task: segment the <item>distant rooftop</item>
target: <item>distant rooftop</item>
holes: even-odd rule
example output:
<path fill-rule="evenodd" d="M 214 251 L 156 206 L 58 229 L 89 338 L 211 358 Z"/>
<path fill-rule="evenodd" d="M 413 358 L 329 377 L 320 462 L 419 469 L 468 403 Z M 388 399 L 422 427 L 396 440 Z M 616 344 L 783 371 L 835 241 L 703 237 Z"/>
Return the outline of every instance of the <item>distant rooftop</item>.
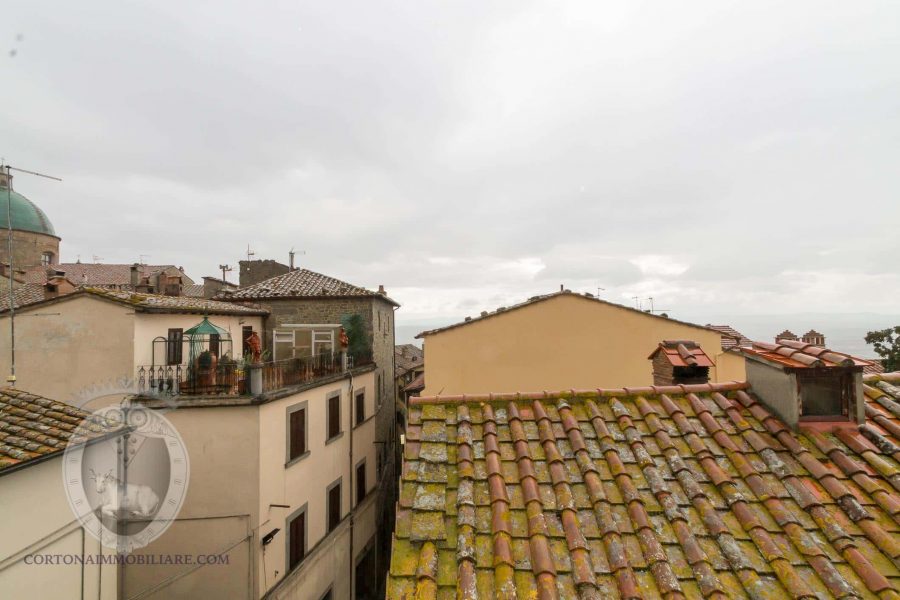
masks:
<path fill-rule="evenodd" d="M 418 339 L 452 329 L 468 325 L 518 309 L 562 296 L 569 296 L 587 299 L 594 302 L 637 313 L 651 318 L 660 319 L 705 330 L 709 330 L 713 328 L 660 315 L 601 299 L 589 293 L 580 294 L 574 293 L 570 290 L 562 290 L 548 294 L 532 296 L 528 300 L 508 306 L 502 306 L 493 311 L 483 311 L 478 317 L 467 317 L 462 321 L 449 325 L 421 332 L 415 337 Z"/>
<path fill-rule="evenodd" d="M 298 269 L 265 280 L 250 286 L 242 288 L 228 294 L 226 299 L 262 299 L 295 298 L 348 297 L 379 297 L 392 304 L 399 305 L 380 291 L 372 291 L 323 274 L 305 269 Z"/>

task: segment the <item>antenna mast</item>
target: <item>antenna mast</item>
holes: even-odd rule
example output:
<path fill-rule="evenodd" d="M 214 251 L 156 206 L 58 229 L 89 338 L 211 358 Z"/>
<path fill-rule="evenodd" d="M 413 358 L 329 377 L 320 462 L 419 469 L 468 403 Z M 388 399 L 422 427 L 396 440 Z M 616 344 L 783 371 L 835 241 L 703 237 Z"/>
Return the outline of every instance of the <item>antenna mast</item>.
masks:
<path fill-rule="evenodd" d="M 14 283 L 13 254 L 13 236 L 11 202 L 11 171 L 16 171 L 57 181 L 63 181 L 60 178 L 32 171 L 12 167 L 5 164 L 6 174 L 7 202 L 7 221 L 8 283 L 8 294 L 10 318 L 10 373 L 7 377 L 7 382 L 10 386 L 14 386 L 16 381 L 15 352 L 15 300 L 13 287 Z"/>

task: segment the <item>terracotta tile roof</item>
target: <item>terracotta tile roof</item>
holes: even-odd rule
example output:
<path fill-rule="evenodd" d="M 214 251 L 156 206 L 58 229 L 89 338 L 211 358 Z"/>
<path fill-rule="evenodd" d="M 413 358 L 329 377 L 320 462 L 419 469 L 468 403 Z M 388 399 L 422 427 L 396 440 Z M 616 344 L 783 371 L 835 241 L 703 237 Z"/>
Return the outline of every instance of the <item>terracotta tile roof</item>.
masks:
<path fill-rule="evenodd" d="M 866 430 L 861 429 L 864 435 L 894 458 L 900 457 L 900 373 L 884 373 L 880 374 L 864 375 L 864 391 L 866 398 L 866 415 L 867 419 Z M 885 440 L 891 444 L 884 444 Z"/>
<path fill-rule="evenodd" d="M 801 368 L 828 366 L 854 366 L 865 367 L 873 363 L 840 352 L 794 340 L 781 339 L 775 344 L 760 342 L 754 342 L 751 348 L 740 347 L 740 349 L 744 354 L 757 357 L 769 362 L 777 363 L 786 367 Z"/>
<path fill-rule="evenodd" d="M 268 311 L 256 305 L 246 305 L 238 303 L 194 297 L 176 296 L 170 296 L 97 288 L 82 288 L 83 292 L 133 306 L 138 309 L 157 312 L 184 312 L 214 314 L 242 314 L 263 315 L 268 314 Z"/>
<path fill-rule="evenodd" d="M 44 300 L 45 296 L 43 284 L 33 283 L 26 283 L 21 285 L 13 290 L 13 301 L 15 308 L 18 308 Z M 0 295 L 0 312 L 4 312 L 9 310 L 10 306 L 8 291 L 4 290 Z"/>
<path fill-rule="evenodd" d="M 93 423 L 89 420 L 80 430 L 76 431 L 89 414 L 72 406 L 13 388 L 0 388 L 0 474 L 8 469 L 26 464 L 31 461 L 64 451 L 66 444 L 82 442 L 115 432 L 117 428 L 108 424 Z M 77 435 L 90 431 L 89 435 Z"/>
<path fill-rule="evenodd" d="M 424 362 L 424 350 L 412 344 L 395 345 L 395 377 L 399 377 L 414 369 L 422 367 Z"/>
<path fill-rule="evenodd" d="M 29 304 L 31 306 L 35 305 L 69 300 L 86 294 L 127 305 L 139 311 L 151 312 L 206 314 L 213 314 L 268 315 L 267 310 L 255 304 L 227 302 L 202 298 L 181 296 L 169 296 L 103 288 L 81 287 L 74 292 L 50 299 L 41 298 Z M 0 313 L 4 312 L 9 309 L 0 305 Z"/>
<path fill-rule="evenodd" d="M 423 373 L 417 376 L 408 384 L 403 388 L 403 391 L 410 392 L 417 392 L 423 390 L 425 386 L 425 374 Z"/>
<path fill-rule="evenodd" d="M 126 286 L 126 289 L 131 289 L 131 264 L 85 263 L 60 263 L 51 265 L 51 269 L 65 273 L 66 277 L 75 285 L 103 286 L 115 285 L 120 286 Z M 48 267 L 37 267 L 29 270 L 26 274 L 28 281 L 39 283 L 45 283 Z M 179 269 L 174 265 L 139 265 L 142 276 L 154 276 L 165 269 Z M 181 275 L 185 284 L 193 284 L 193 280 L 182 271 Z"/>
<path fill-rule="evenodd" d="M 202 298 L 204 295 L 204 284 L 190 284 L 188 285 L 184 285 L 182 291 L 182 296 Z"/>
<path fill-rule="evenodd" d="M 320 297 L 380 297 L 393 304 L 398 304 L 383 294 L 376 292 L 318 273 L 305 269 L 298 269 L 268 279 L 250 286 L 238 289 L 222 297 L 229 299 L 258 299 Z"/>
<path fill-rule="evenodd" d="M 647 359 L 653 359 L 658 353 L 663 352 L 669 363 L 677 367 L 711 367 L 715 364 L 696 343 L 692 341 L 682 340 L 663 340 L 659 345 L 651 354 Z"/>
<path fill-rule="evenodd" d="M 754 342 L 730 326 L 728 325 L 719 325 L 707 324 L 706 327 L 722 332 L 722 349 L 725 350 L 738 346 L 750 346 Z"/>
<path fill-rule="evenodd" d="M 885 372 L 885 370 L 881 363 L 874 360 L 870 362 L 869 360 L 870 364 L 866 365 L 863 370 L 864 374 L 869 375 L 873 375 L 880 374 Z"/>
<path fill-rule="evenodd" d="M 668 321 L 705 330 L 713 329 L 710 327 L 658 315 L 601 299 L 589 293 L 581 294 L 574 293 L 570 290 L 563 290 L 553 293 L 534 296 L 523 302 L 509 306 L 501 307 L 491 313 L 486 311 L 477 317 L 468 317 L 463 321 L 442 327 L 421 332 L 415 337 L 418 339 L 451 329 L 461 327 L 503 314 L 509 311 L 518 309 L 561 296 L 567 295 L 582 298 L 605 305 L 640 314 L 653 319 L 664 319 Z"/>
<path fill-rule="evenodd" d="M 897 597 L 900 576 L 900 441 L 871 443 L 864 428 L 834 434 L 815 431 L 792 432 L 756 400 L 744 382 L 568 392 L 412 399 L 386 598 L 754 598 Z M 884 401 L 877 410 L 885 415 L 878 433 L 900 433 L 900 397 L 897 404 Z"/>

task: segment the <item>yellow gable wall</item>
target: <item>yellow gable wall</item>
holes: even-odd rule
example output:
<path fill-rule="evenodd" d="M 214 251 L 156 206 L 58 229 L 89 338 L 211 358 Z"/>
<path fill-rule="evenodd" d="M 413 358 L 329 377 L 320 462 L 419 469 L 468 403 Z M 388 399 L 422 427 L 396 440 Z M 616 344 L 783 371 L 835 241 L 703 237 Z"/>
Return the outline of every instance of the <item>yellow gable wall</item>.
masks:
<path fill-rule="evenodd" d="M 422 395 L 551 390 L 582 388 L 640 386 L 652 384 L 651 364 L 647 357 L 663 339 L 686 339 L 696 341 L 715 363 L 722 357 L 721 338 L 717 332 L 646 314 L 572 294 L 564 294 L 425 337 L 426 388 Z M 723 358 L 728 367 L 725 380 L 744 379 L 743 364 Z M 710 371 L 710 380 L 719 381 L 713 367 Z"/>

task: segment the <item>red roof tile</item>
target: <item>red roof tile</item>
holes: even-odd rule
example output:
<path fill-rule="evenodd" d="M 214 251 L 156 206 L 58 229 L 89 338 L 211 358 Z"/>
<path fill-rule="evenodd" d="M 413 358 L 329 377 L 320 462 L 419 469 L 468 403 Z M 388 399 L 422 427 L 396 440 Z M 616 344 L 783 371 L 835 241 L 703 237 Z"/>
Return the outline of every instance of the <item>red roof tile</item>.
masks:
<path fill-rule="evenodd" d="M 741 347 L 740 350 L 747 355 L 760 358 L 768 362 L 777 363 L 786 367 L 797 368 L 848 366 L 866 367 L 872 364 L 871 362 L 825 348 L 793 340 L 782 339 L 776 345 L 762 342 L 754 342 L 752 347 L 748 348 Z"/>
<path fill-rule="evenodd" d="M 730 326 L 728 325 L 717 325 L 707 324 L 706 327 L 722 332 L 722 349 L 725 350 L 738 346 L 751 346 L 753 342 L 748 338 Z"/>
<path fill-rule="evenodd" d="M 661 352 L 664 353 L 665 357 L 673 366 L 680 367 L 709 367 L 714 366 L 713 362 L 695 342 L 684 340 L 663 340 L 652 354 L 647 358 L 652 359 Z"/>
<path fill-rule="evenodd" d="M 14 388 L 0 388 L 0 473 L 7 469 L 24 465 L 40 458 L 62 452 L 69 443 L 79 443 L 117 431 L 121 427 L 118 423 L 102 422 L 92 422 L 90 414 L 75 407 Z"/>
<path fill-rule="evenodd" d="M 793 432 L 754 398 L 746 383 L 663 386 L 635 389 L 496 394 L 412 399 L 387 594 L 388 599 L 423 597 L 431 598 L 784 597 L 897 597 L 900 574 L 900 392 L 900 374 L 867 379 L 868 423 L 855 430 Z"/>
<path fill-rule="evenodd" d="M 48 270 L 61 271 L 74 285 L 101 286 L 118 286 L 124 289 L 131 289 L 131 272 L 132 264 L 90 263 L 82 263 L 62 263 L 38 267 L 29 270 L 26 275 L 28 281 L 36 283 L 45 283 Z M 167 269 L 179 269 L 173 265 L 138 265 L 143 278 L 153 276 Z M 184 284 L 194 284 L 193 280 L 182 271 L 180 273 Z"/>

